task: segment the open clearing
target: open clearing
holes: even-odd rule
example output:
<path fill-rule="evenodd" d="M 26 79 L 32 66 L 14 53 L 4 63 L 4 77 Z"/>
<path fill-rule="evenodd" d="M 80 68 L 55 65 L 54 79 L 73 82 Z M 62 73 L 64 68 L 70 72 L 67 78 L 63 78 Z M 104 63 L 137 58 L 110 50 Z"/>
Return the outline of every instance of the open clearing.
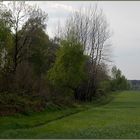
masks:
<path fill-rule="evenodd" d="M 91 105 L 89 109 L 80 110 L 73 108 L 74 109 L 58 110 L 54 112 L 50 111 L 40 113 L 36 113 L 32 115 L 26 116 L 21 115 L 18 116 L 0 117 L 0 138 L 134 138 L 140 138 L 140 92 L 136 91 L 125 91 L 118 93 L 114 94 L 115 98 L 108 104 L 96 107 Z"/>

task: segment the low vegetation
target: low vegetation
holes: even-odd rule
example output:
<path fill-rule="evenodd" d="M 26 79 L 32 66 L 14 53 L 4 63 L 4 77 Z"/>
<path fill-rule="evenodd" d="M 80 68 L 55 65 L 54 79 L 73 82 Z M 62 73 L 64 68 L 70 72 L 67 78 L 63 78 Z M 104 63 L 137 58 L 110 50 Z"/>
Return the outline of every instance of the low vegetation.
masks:
<path fill-rule="evenodd" d="M 140 116 L 139 118 L 140 113 L 139 109 L 140 105 L 140 92 L 136 91 L 125 91 L 123 92 L 115 92 L 110 95 L 114 98 L 108 103 L 103 105 L 99 105 L 91 103 L 87 103 L 83 106 L 74 108 L 57 109 L 57 110 L 52 109 L 39 113 L 35 113 L 27 116 L 23 115 L 19 115 L 10 117 L 0 117 L 0 138 L 98 138 L 117 138 L 128 139 L 126 138 L 139 139 L 140 137 Z"/>

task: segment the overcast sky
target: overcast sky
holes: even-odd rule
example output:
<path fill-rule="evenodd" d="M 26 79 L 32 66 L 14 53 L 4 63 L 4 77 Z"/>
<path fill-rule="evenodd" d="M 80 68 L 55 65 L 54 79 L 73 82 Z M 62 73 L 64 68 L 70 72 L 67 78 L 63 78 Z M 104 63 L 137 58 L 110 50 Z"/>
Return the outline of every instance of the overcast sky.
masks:
<path fill-rule="evenodd" d="M 104 10 L 103 11 L 106 16 L 108 22 L 110 26 L 111 31 L 113 31 L 113 34 L 111 38 L 112 42 L 113 60 L 117 67 L 120 68 L 124 75 L 129 79 L 140 79 L 140 26 L 140 1 L 97 1 L 99 2 L 91 1 L 85 1 L 87 2 L 81 1 L 41 1 L 39 2 L 35 1 L 33 2 L 28 2 L 31 4 L 38 4 L 40 8 L 47 12 L 49 17 L 47 31 L 50 36 L 53 37 L 56 28 L 58 23 L 58 21 L 62 24 L 63 24 L 65 20 L 74 10 L 78 10 L 81 7 L 88 7 L 91 3 L 91 5 L 97 3 L 98 3 L 98 7 L 99 7 Z"/>

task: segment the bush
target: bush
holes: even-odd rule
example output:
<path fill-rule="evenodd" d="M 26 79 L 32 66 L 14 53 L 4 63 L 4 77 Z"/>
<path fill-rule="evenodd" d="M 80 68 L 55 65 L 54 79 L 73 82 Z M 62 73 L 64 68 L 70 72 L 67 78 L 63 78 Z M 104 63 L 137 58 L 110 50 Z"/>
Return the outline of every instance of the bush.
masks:
<path fill-rule="evenodd" d="M 40 111 L 44 110 L 46 106 L 46 102 L 45 99 L 38 96 L 21 95 L 14 93 L 4 92 L 6 93 L 1 93 L 0 96 L 0 115 L 8 115 L 18 113 L 28 114 L 30 112 L 36 111 Z"/>

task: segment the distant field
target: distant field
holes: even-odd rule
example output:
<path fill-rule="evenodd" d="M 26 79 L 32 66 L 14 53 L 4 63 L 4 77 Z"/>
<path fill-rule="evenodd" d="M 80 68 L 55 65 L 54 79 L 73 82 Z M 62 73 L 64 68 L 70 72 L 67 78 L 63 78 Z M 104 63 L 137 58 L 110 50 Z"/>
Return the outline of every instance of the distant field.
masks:
<path fill-rule="evenodd" d="M 0 117 L 0 138 L 134 138 L 140 138 L 140 92 L 134 91 L 125 91 L 118 93 L 114 93 L 114 99 L 108 104 L 96 107 L 91 105 L 89 109 L 74 109 L 58 110 L 54 112 L 48 111 L 28 116 L 4 117 Z"/>

